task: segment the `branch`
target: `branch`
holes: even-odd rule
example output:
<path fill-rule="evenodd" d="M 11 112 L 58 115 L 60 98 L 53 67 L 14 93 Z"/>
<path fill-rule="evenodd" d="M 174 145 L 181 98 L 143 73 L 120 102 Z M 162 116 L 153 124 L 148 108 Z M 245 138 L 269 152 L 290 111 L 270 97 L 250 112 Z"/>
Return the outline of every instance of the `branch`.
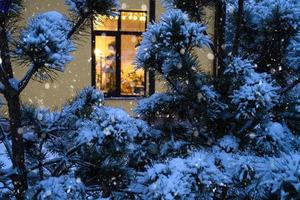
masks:
<path fill-rule="evenodd" d="M 0 124 L 0 136 L 3 138 L 1 138 L 3 143 L 5 147 L 9 157 L 11 161 L 12 162 L 13 162 L 12 149 L 12 148 L 8 140 L 7 139 L 7 138 L 3 129 Z"/>
<path fill-rule="evenodd" d="M 85 22 L 85 21 L 88 17 L 88 15 L 83 15 L 85 16 L 80 16 L 79 18 L 73 27 L 70 31 L 67 36 L 67 39 L 71 39 L 72 36 L 79 30 L 80 30 L 80 29 Z"/>
<path fill-rule="evenodd" d="M 11 60 L 9 52 L 10 52 L 9 47 L 9 42 L 8 44 L 9 39 L 8 39 L 6 27 L 7 25 L 7 21 L 6 17 L 1 17 L 1 22 L 0 20 L 1 28 L 0 26 L 1 31 L 0 36 L 0 50 L 2 63 L 1 64 L 1 69 L 2 77 L 4 77 L 8 80 L 9 78 L 13 78 L 13 71 L 11 63 Z"/>
<path fill-rule="evenodd" d="M 18 92 L 20 93 L 25 89 L 32 77 L 38 70 L 38 65 L 34 64 L 33 64 L 27 72 L 23 78 L 20 82 L 19 85 L 19 90 Z M 86 16 L 81 16 L 70 31 L 67 35 L 67 36 L 68 41 L 82 26 L 85 22 L 85 21 L 88 17 L 88 15 L 84 15 Z"/>
<path fill-rule="evenodd" d="M 26 173 L 29 173 L 41 167 L 41 166 L 43 167 L 57 163 L 62 161 L 64 158 L 60 157 L 62 158 L 56 158 L 46 161 L 42 163 L 37 164 L 27 168 Z M 12 170 L 10 167 L 9 169 L 1 170 L 0 169 L 0 174 L 4 174 L 4 175 L 0 177 L 0 181 L 2 181 L 8 179 L 18 173 L 18 171 L 16 170 Z"/>
<path fill-rule="evenodd" d="M 18 174 L 18 170 L 15 168 L 7 168 L 9 169 L 0 170 L 0 174 L 4 174 L 4 175 L 0 177 L 0 181 L 3 182 L 8 180 L 12 178 L 11 177 L 17 174 Z"/>
<path fill-rule="evenodd" d="M 281 114 L 283 115 L 282 116 L 285 118 L 297 120 L 300 120 L 300 114 L 296 113 L 292 113 L 286 112 Z"/>
<path fill-rule="evenodd" d="M 37 164 L 32 166 L 27 169 L 27 172 L 30 172 L 37 169 L 42 166 L 43 167 L 57 163 L 62 161 L 64 159 L 62 158 L 55 158 L 50 160 Z"/>
<path fill-rule="evenodd" d="M 58 174 L 60 169 L 64 164 L 67 159 L 68 161 L 68 156 L 70 156 L 74 153 L 81 147 L 86 144 L 84 143 L 82 143 L 80 144 L 75 147 L 71 149 L 66 153 L 64 158 L 62 159 L 61 160 L 61 161 L 58 165 L 54 170 L 53 174 L 56 175 Z"/>
<path fill-rule="evenodd" d="M 28 84 L 34 74 L 38 71 L 38 67 L 35 67 L 35 65 L 32 65 L 23 78 L 20 82 L 19 85 L 19 91 L 17 92 L 21 93 L 25 88 Z"/>
<path fill-rule="evenodd" d="M 221 76 L 222 78 L 223 72 L 224 74 L 226 64 L 224 63 L 225 53 L 224 49 L 225 41 L 225 29 L 226 9 L 226 4 L 225 2 L 220 0 L 216 0 L 215 23 L 214 39 L 215 49 L 215 55 L 217 55 L 217 59 L 214 59 L 214 67 L 215 65 L 214 74 L 216 76 Z"/>

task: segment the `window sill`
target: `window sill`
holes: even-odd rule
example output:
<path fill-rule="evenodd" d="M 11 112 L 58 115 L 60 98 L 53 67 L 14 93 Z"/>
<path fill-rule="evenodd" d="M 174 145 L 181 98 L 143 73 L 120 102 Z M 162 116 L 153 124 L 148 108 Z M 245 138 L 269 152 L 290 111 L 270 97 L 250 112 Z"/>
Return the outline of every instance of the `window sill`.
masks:
<path fill-rule="evenodd" d="M 139 96 L 133 97 L 127 97 L 123 96 L 125 97 L 106 97 L 103 99 L 108 100 L 129 100 L 127 101 L 134 100 L 140 100 L 147 97 L 143 96 Z"/>

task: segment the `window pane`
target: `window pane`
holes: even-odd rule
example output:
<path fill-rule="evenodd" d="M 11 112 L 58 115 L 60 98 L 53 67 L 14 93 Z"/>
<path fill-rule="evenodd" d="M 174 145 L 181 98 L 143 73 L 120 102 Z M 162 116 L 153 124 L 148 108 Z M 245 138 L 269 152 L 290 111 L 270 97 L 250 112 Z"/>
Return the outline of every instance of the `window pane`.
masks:
<path fill-rule="evenodd" d="M 98 89 L 109 95 L 112 95 L 116 90 L 116 56 L 115 41 L 115 37 L 113 36 L 106 36 L 102 35 L 104 36 L 96 36 L 95 54 L 96 62 L 96 85 L 97 89 Z"/>
<path fill-rule="evenodd" d="M 121 95 L 144 95 L 145 79 L 145 74 L 143 69 L 136 70 L 134 65 L 133 64 L 135 58 L 137 45 L 138 45 L 141 40 L 141 36 L 129 35 L 122 35 L 121 40 Z"/>
<path fill-rule="evenodd" d="M 142 12 L 123 12 L 125 11 L 121 12 L 121 30 L 124 31 L 137 31 L 141 32 L 145 31 L 146 17 L 146 13 Z"/>
<path fill-rule="evenodd" d="M 96 17 L 95 16 L 94 25 L 94 30 L 102 30 L 113 31 L 117 31 L 118 29 L 118 20 L 119 16 L 110 16 L 100 15 Z"/>

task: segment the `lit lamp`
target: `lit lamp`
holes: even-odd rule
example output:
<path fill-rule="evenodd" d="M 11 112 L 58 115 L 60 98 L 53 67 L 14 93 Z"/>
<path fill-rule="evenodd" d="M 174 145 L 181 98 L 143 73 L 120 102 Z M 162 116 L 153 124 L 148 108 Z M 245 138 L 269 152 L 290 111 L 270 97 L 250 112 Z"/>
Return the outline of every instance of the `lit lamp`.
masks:
<path fill-rule="evenodd" d="M 140 21 L 146 21 L 146 17 L 144 16 L 142 16 L 138 19 L 140 19 Z"/>
<path fill-rule="evenodd" d="M 96 56 L 97 57 L 101 55 L 101 50 L 97 49 L 95 49 L 94 52 Z"/>

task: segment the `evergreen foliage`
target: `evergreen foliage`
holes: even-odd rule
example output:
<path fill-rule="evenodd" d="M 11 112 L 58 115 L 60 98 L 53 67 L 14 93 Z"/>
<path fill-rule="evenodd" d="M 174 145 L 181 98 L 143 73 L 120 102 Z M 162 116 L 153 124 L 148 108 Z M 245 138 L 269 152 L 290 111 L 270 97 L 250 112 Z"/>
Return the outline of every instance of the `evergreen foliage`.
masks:
<path fill-rule="evenodd" d="M 22 137 L 24 143 L 26 178 L 29 187 L 25 194 L 27 199 L 168 199 L 238 200 L 251 199 L 255 200 L 268 199 L 297 200 L 300 196 L 300 135 L 299 34 L 299 0 L 254 0 L 244 1 L 242 16 L 238 16 L 239 5 L 236 0 L 226 0 L 226 58 L 222 61 L 225 65 L 224 73 L 217 78 L 200 71 L 201 63 L 195 51 L 204 48 L 211 48 L 212 43 L 202 22 L 204 7 L 212 1 L 200 0 L 189 1 L 164 0 L 167 10 L 159 22 L 149 25 L 137 52 L 136 61 L 137 68 L 155 72 L 167 84 L 167 92 L 158 93 L 139 101 L 135 109 L 136 117 L 130 116 L 123 110 L 106 106 L 103 93 L 91 87 L 85 88 L 59 110 L 54 111 L 29 105 L 22 105 L 20 116 L 20 126 L 16 130 Z M 22 91 L 33 75 L 42 77 L 47 70 L 56 70 L 63 71 L 65 65 L 72 60 L 70 53 L 75 49 L 70 39 L 76 33 L 96 14 L 113 15 L 117 2 L 113 0 L 90 1 L 86 0 L 66 0 L 74 19 L 70 21 L 64 16 L 56 12 L 49 12 L 38 15 L 30 20 L 28 27 L 22 32 L 14 55 L 22 56 L 31 68 L 28 77 L 20 81 L 12 77 L 6 81 L 0 78 L 0 91 Z M 14 138 L 0 125 L 0 199 L 14 199 L 13 188 L 17 186 L 10 177 L 19 173 L 8 159 L 13 155 L 11 144 Z M 232 55 L 232 50 L 238 24 L 237 17 L 242 17 L 239 41 L 237 52 Z M 16 10 L 14 5 L 9 12 Z M 196 6 L 189 7 L 188 2 Z"/>
<path fill-rule="evenodd" d="M 66 17 L 55 11 L 43 13 L 36 16 L 30 20 L 27 28 L 23 32 L 20 39 L 20 42 L 16 51 L 16 56 L 20 57 L 25 60 L 40 68 L 41 69 L 46 67 L 51 69 L 60 71 L 64 71 L 64 67 L 68 62 L 72 61 L 71 52 L 75 50 L 74 46 L 71 41 L 67 39 L 67 34 L 72 28 Z"/>

